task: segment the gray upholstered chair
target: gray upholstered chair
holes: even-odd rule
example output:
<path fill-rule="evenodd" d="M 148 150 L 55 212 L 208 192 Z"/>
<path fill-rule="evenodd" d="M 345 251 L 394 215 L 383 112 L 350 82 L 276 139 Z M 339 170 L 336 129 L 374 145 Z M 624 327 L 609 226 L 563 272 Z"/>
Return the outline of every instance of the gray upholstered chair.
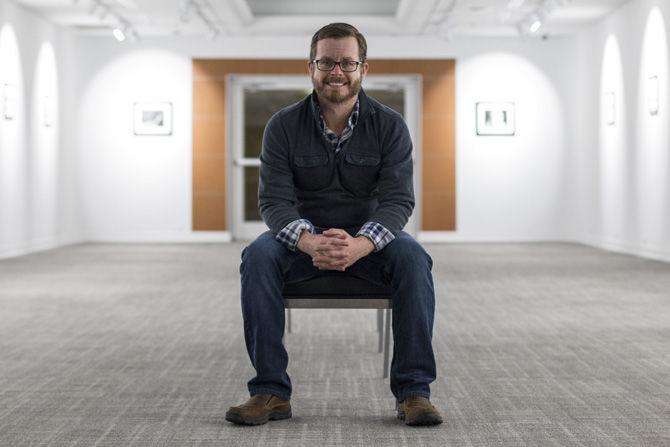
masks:
<path fill-rule="evenodd" d="M 287 313 L 287 332 L 291 334 L 291 317 L 290 310 L 295 308 L 308 309 L 377 309 L 377 329 L 379 334 L 378 351 L 383 353 L 383 378 L 389 377 L 389 357 L 392 301 L 392 290 L 390 286 L 379 286 L 362 279 L 337 272 L 323 276 L 300 282 L 286 284 L 283 291 L 284 302 Z"/>

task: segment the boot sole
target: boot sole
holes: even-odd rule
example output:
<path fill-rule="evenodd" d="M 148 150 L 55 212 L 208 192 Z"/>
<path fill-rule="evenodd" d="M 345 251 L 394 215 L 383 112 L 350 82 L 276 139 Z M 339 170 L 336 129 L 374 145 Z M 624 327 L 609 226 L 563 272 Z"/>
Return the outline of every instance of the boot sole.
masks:
<path fill-rule="evenodd" d="M 266 423 L 271 420 L 281 420 L 291 418 L 292 416 L 291 410 L 285 412 L 272 412 L 266 415 L 253 418 L 244 418 L 240 415 L 236 413 L 226 413 L 225 419 L 230 422 L 240 425 L 261 425 Z"/>
<path fill-rule="evenodd" d="M 410 421 L 406 419 L 404 412 L 397 412 L 397 419 L 405 421 L 405 425 L 414 426 L 429 426 L 438 425 L 443 422 L 441 418 L 430 414 L 424 414 Z"/>

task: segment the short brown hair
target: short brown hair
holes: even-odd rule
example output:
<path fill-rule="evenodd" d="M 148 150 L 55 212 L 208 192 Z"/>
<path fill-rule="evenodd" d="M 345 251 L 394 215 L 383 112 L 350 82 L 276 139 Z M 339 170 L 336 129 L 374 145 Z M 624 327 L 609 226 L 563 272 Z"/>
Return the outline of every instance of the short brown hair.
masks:
<path fill-rule="evenodd" d="M 318 30 L 312 37 L 310 49 L 310 61 L 314 60 L 316 56 L 316 50 L 318 41 L 329 38 L 334 38 L 336 39 L 350 37 L 355 37 L 358 44 L 359 56 L 361 63 L 367 60 L 367 45 L 365 37 L 352 25 L 345 23 L 331 23 Z"/>

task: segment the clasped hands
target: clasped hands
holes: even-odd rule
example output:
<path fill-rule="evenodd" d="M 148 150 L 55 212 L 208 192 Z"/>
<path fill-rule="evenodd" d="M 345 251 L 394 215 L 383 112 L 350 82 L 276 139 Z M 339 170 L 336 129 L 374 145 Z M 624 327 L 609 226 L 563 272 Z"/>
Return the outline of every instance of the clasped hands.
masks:
<path fill-rule="evenodd" d="M 369 254 L 374 250 L 374 246 L 368 237 L 362 236 L 353 237 L 348 233 L 341 229 L 329 229 L 320 234 L 312 234 L 307 231 L 303 231 L 298 241 L 297 248 L 307 254 L 312 258 L 314 266 L 321 270 L 330 270 L 343 271 L 361 258 Z"/>

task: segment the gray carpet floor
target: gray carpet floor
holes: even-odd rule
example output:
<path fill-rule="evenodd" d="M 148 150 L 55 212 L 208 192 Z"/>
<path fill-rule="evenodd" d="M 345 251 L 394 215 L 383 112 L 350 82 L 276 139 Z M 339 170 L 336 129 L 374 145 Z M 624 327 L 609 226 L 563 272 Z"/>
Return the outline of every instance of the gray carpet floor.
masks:
<path fill-rule="evenodd" d="M 445 423 L 432 428 L 410 428 L 396 420 L 387 381 L 382 379 L 374 310 L 293 310 L 293 332 L 285 337 L 294 387 L 293 418 L 256 427 L 236 427 L 223 420 L 227 407 L 246 399 L 246 381 L 253 375 L 244 346 L 239 298 L 238 262 L 241 244 L 129 245 L 89 244 L 0 261 L 0 446 L 189 446 L 194 445 L 289 446 L 623 446 L 670 446 L 670 265 L 571 244 L 426 245 L 435 262 L 437 309 L 434 337 L 439 376 L 433 387 L 433 401 L 444 413 Z"/>

